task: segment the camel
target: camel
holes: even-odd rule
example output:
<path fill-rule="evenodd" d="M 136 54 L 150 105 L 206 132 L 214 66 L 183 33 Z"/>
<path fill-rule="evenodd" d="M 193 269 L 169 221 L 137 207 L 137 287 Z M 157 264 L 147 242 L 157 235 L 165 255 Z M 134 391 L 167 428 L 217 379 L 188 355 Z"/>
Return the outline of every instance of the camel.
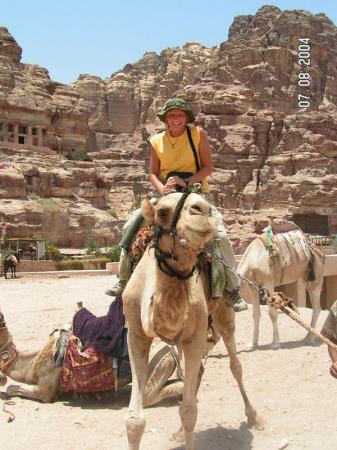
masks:
<path fill-rule="evenodd" d="M 0 386 L 6 384 L 6 376 L 21 384 L 15 385 L 9 385 L 6 390 L 6 394 L 11 397 L 16 396 L 24 397 L 48 403 L 54 401 L 59 393 L 61 369 L 55 367 L 54 357 L 56 345 L 59 335 L 55 333 L 51 334 L 47 343 L 40 351 L 30 352 L 22 352 L 18 350 L 13 342 L 11 335 L 6 325 L 4 317 L 0 310 Z M 164 399 L 181 396 L 183 392 L 183 381 L 179 379 L 170 380 L 177 367 L 177 360 L 170 347 L 162 341 L 156 340 L 151 347 L 150 356 L 151 364 L 147 379 L 144 400 L 144 406 L 151 406 Z M 118 379 L 118 386 L 122 387 L 129 383 L 124 379 Z M 217 341 L 209 339 L 210 347 Z"/>
<path fill-rule="evenodd" d="M 237 269 L 238 273 L 246 278 L 253 283 L 259 288 L 264 288 L 267 292 L 269 296 L 273 296 L 275 286 L 286 285 L 302 279 L 309 294 L 313 310 L 311 322 L 311 326 L 315 328 L 320 311 L 320 297 L 323 281 L 324 257 L 311 244 L 310 248 L 311 258 L 310 260 L 305 259 L 282 268 L 280 264 L 270 265 L 270 255 L 262 239 L 257 238 L 250 243 L 242 257 Z M 261 315 L 260 306 L 260 300 L 258 291 L 248 284 L 242 282 L 242 289 L 246 289 L 247 294 L 250 296 L 253 304 L 253 316 L 254 324 L 253 339 L 249 346 L 252 348 L 258 346 L 259 332 L 259 324 Z M 269 307 L 268 311 L 272 323 L 273 331 L 273 340 L 270 348 L 276 349 L 280 349 L 280 340 L 277 322 L 278 312 L 275 308 Z M 313 345 L 317 342 L 314 335 L 308 333 L 304 341 L 307 345 Z M 312 275 L 312 268 L 314 272 L 314 276 L 310 276 L 310 271 Z"/>
<path fill-rule="evenodd" d="M 16 278 L 16 267 L 18 264 L 18 255 L 13 254 L 9 254 L 11 255 L 8 255 L 4 258 L 3 263 L 5 279 L 7 279 L 7 273 L 10 268 L 11 271 L 11 276 L 12 278 Z"/>
<path fill-rule="evenodd" d="M 201 360 L 205 352 L 206 334 L 209 313 L 216 329 L 223 338 L 229 353 L 231 370 L 239 385 L 245 404 L 248 425 L 263 429 L 263 422 L 251 405 L 246 394 L 242 381 L 242 372 L 240 363 L 237 357 L 234 336 L 234 310 L 223 301 L 211 301 L 208 305 L 204 278 L 194 271 L 198 257 L 204 246 L 213 236 L 215 232 L 214 220 L 211 216 L 211 207 L 200 195 L 193 193 L 172 193 L 161 198 L 155 206 L 146 197 L 141 204 L 142 214 L 148 222 L 155 224 L 156 228 L 153 244 L 145 252 L 133 273 L 123 293 L 124 312 L 128 323 L 128 342 L 132 376 L 132 392 L 126 422 L 129 450 L 138 450 L 145 427 L 145 418 L 143 410 L 143 402 L 150 345 L 154 337 L 159 337 L 171 344 L 178 343 L 184 353 L 184 389 L 182 402 L 179 411 L 183 428 L 174 436 L 180 438 L 183 434 L 187 450 L 194 450 L 194 429 L 197 418 L 197 409 L 196 396 L 201 377 Z"/>

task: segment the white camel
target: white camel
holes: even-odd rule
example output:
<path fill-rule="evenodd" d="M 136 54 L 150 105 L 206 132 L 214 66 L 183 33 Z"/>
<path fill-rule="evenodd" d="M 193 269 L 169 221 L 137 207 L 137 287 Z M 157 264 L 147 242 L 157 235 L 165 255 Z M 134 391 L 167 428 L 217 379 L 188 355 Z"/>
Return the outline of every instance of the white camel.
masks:
<path fill-rule="evenodd" d="M 224 301 L 210 302 L 208 307 L 202 278 L 194 270 L 201 249 L 213 237 L 214 227 L 210 205 L 198 195 L 193 193 L 186 197 L 179 193 L 174 193 L 161 198 L 155 207 L 146 198 L 142 203 L 142 213 L 147 220 L 157 225 L 153 248 L 146 250 L 130 279 L 123 294 L 124 311 L 127 319 L 129 332 L 128 337 L 129 353 L 132 372 L 132 392 L 126 422 L 129 450 L 138 450 L 145 427 L 145 418 L 143 410 L 143 400 L 148 362 L 149 349 L 153 338 L 158 336 L 172 343 L 177 341 L 181 345 L 185 362 L 184 390 L 182 403 L 179 410 L 187 450 L 194 450 L 194 429 L 197 418 L 197 410 L 196 395 L 200 380 L 201 359 L 205 352 L 208 313 L 213 316 L 214 324 L 224 340 L 230 356 L 230 367 L 239 385 L 245 404 L 249 425 L 262 429 L 263 423 L 249 402 L 243 386 L 241 366 L 236 354 L 234 335 L 234 311 Z M 186 200 L 181 210 L 182 199 Z"/>
<path fill-rule="evenodd" d="M 239 274 L 245 277 L 253 283 L 259 288 L 265 288 L 270 296 L 274 293 L 274 287 L 289 284 L 302 279 L 309 294 L 313 310 L 311 322 L 311 326 L 315 328 L 320 311 L 320 297 L 323 281 L 324 258 L 319 251 L 314 251 L 313 245 L 310 249 L 311 257 L 310 261 L 305 259 L 283 268 L 280 264 L 275 264 L 271 265 L 269 252 L 261 238 L 257 238 L 250 243 L 242 257 L 237 269 Z M 241 285 L 243 295 L 251 298 L 253 305 L 253 316 L 254 324 L 253 341 L 249 344 L 251 348 L 258 346 L 259 334 L 259 324 L 261 315 L 260 306 L 260 297 L 258 291 L 248 284 L 243 281 Z M 272 322 L 273 332 L 273 340 L 271 346 L 274 349 L 280 349 L 280 343 L 279 332 L 277 322 L 278 312 L 275 308 L 269 307 L 269 315 Z M 316 341 L 314 336 L 309 332 L 305 339 L 305 344 L 314 345 Z M 314 280 L 310 281 L 310 273 L 314 272 Z"/>

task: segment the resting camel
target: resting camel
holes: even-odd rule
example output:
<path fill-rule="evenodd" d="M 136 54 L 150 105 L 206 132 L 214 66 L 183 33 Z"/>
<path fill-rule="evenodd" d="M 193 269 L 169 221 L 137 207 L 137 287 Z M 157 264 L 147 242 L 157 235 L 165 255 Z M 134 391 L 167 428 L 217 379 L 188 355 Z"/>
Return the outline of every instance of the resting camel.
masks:
<path fill-rule="evenodd" d="M 54 358 L 56 343 L 58 335 L 52 333 L 48 342 L 40 351 L 32 352 L 22 352 L 18 350 L 12 340 L 11 335 L 6 325 L 3 315 L 0 310 L 0 386 L 6 383 L 6 375 L 21 384 L 8 386 L 6 392 L 7 396 L 20 396 L 48 403 L 56 399 L 59 391 L 61 368 L 56 368 Z M 181 396 L 183 391 L 183 381 L 179 379 L 168 381 L 176 369 L 177 364 L 169 346 L 157 339 L 152 345 L 150 353 L 151 365 L 147 379 L 144 400 L 144 406 L 153 405 L 166 398 Z M 118 379 L 118 386 L 122 387 L 128 383 L 125 379 Z"/>
<path fill-rule="evenodd" d="M 249 402 L 243 386 L 241 365 L 237 357 L 234 336 L 234 310 L 223 301 L 210 302 L 208 312 L 207 295 L 208 290 L 203 280 L 194 269 L 200 252 L 215 233 L 210 205 L 200 196 L 194 193 L 189 194 L 173 193 L 161 198 L 155 206 L 147 199 L 142 200 L 142 214 L 151 223 L 157 225 L 152 247 L 146 250 L 131 277 L 123 293 L 124 312 L 128 323 L 128 339 L 129 353 L 132 372 L 132 392 L 126 422 L 129 450 L 138 450 L 145 427 L 145 417 L 143 411 L 143 403 L 149 351 L 152 340 L 157 336 L 170 343 L 178 343 L 183 349 L 185 370 L 183 400 L 179 410 L 187 450 L 194 450 L 194 429 L 197 418 L 197 410 L 196 395 L 200 380 L 201 359 L 205 352 L 205 339 L 209 312 L 212 316 L 215 328 L 223 338 L 229 353 L 231 370 L 238 383 L 244 401 L 249 425 L 262 429 L 263 423 Z"/>
<path fill-rule="evenodd" d="M 311 327 L 315 327 L 320 311 L 320 295 L 322 287 L 323 279 L 324 258 L 319 251 L 315 251 L 313 246 L 310 248 L 311 256 L 310 262 L 306 259 L 290 265 L 286 267 L 282 267 L 278 264 L 271 266 L 269 252 L 261 238 L 257 238 L 250 243 L 242 257 L 237 269 L 238 273 L 245 277 L 252 282 L 259 288 L 265 288 L 271 297 L 274 292 L 275 286 L 286 285 L 302 279 L 309 294 L 313 310 L 311 322 Z M 249 347 L 254 347 L 258 346 L 259 332 L 259 324 L 261 315 L 259 294 L 257 290 L 243 282 L 242 288 L 247 289 L 253 304 L 253 315 L 254 325 L 253 340 Z M 269 315 L 272 322 L 273 330 L 273 340 L 271 346 L 274 349 L 280 349 L 280 342 L 277 322 L 278 312 L 275 308 L 269 307 Z M 312 345 L 315 343 L 315 337 L 309 332 L 305 339 L 306 343 Z M 314 270 L 314 277 L 308 274 Z M 315 280 L 309 281 L 310 278 Z"/>

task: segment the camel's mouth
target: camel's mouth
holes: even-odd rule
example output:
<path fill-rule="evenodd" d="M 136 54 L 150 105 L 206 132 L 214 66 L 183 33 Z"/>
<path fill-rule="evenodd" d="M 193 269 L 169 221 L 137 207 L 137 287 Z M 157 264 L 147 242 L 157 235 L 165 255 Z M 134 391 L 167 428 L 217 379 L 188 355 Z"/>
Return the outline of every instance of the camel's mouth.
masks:
<path fill-rule="evenodd" d="M 192 221 L 186 223 L 186 228 L 195 234 L 200 237 L 205 237 L 213 235 L 215 230 L 213 218 L 201 216 L 196 219 L 197 218 L 193 217 L 193 221 L 191 220 Z"/>
<path fill-rule="evenodd" d="M 185 229 L 185 234 L 188 240 L 192 242 L 195 240 L 199 243 L 197 245 L 201 246 L 205 244 L 213 237 L 214 232 L 214 228 L 208 223 L 203 226 L 199 226 L 195 224 L 188 224 Z"/>
<path fill-rule="evenodd" d="M 207 228 L 209 229 L 203 230 L 198 228 L 190 227 L 186 227 L 196 235 L 202 237 L 207 237 L 207 236 L 212 234 L 212 229 Z"/>

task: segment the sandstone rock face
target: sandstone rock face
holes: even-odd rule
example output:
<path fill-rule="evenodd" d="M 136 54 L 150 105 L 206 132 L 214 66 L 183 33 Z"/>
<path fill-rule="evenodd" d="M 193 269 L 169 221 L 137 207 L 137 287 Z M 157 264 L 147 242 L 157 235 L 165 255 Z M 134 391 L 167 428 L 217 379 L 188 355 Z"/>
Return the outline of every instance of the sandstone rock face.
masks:
<path fill-rule="evenodd" d="M 58 156 L 42 155 L 28 150 L 17 150 L 2 148 L 2 155 L 7 155 L 8 159 L 0 162 L 0 222 L 2 226 L 6 225 L 6 237 L 44 238 L 52 245 L 74 247 L 83 247 L 89 238 L 96 240 L 101 246 L 112 245 L 119 235 L 120 224 L 112 214 L 108 198 L 111 182 L 105 178 L 103 171 L 89 162 L 70 161 Z"/>
<path fill-rule="evenodd" d="M 4 221 L 13 221 L 16 216 L 21 224 L 9 228 L 11 236 L 18 233 L 33 233 L 32 229 L 44 223 L 46 231 L 53 221 L 53 234 L 58 245 L 70 245 L 69 236 L 78 244 L 93 234 L 98 238 L 118 240 L 122 223 L 141 198 L 151 189 L 146 176 L 149 156 L 148 137 L 163 127 L 156 114 L 166 100 L 173 96 L 181 96 L 190 102 L 197 115 L 197 123 L 207 130 L 214 156 L 215 170 L 210 179 L 211 190 L 223 213 L 236 250 L 240 252 L 274 218 L 291 218 L 310 232 L 337 233 L 337 118 L 337 80 L 335 73 L 337 62 L 337 29 L 324 14 L 313 15 L 304 11 L 283 11 L 273 6 L 264 6 L 254 15 L 237 17 L 230 28 L 228 41 L 209 49 L 196 42 L 189 42 L 182 48 L 169 48 L 158 54 L 150 52 L 105 80 L 84 74 L 69 86 L 50 80 L 47 70 L 35 65 L 20 64 L 21 49 L 6 28 L 0 28 L 0 122 L 42 128 L 40 154 L 32 145 L 16 149 L 5 147 L 0 157 L 0 211 Z M 61 202 L 68 213 L 58 212 L 59 224 L 41 209 L 41 199 Z M 68 161 L 63 156 L 78 150 L 87 150 L 92 161 Z M 45 148 L 53 149 L 55 154 L 42 156 Z M 308 100 L 311 106 L 305 107 L 298 101 Z M 304 44 L 302 57 L 298 46 Z M 17 214 L 8 212 L 14 210 L 17 203 Z"/>

